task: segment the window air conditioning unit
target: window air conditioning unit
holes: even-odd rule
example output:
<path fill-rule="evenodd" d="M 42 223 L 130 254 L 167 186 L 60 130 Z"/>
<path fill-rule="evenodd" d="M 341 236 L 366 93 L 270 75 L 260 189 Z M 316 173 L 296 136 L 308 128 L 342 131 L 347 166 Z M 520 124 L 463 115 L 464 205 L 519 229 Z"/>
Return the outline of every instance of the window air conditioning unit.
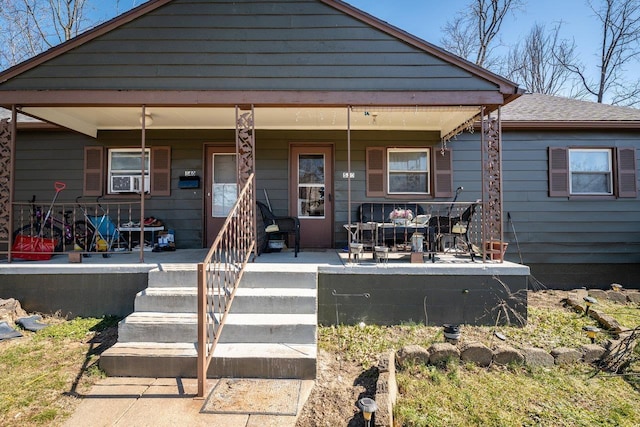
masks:
<path fill-rule="evenodd" d="M 110 193 L 141 193 L 141 183 L 142 179 L 139 175 L 135 175 L 131 176 L 123 175 L 117 176 L 115 175 L 111 177 L 110 188 Z M 149 182 L 149 177 L 145 175 L 144 180 L 144 192 L 147 193 L 150 191 Z"/>

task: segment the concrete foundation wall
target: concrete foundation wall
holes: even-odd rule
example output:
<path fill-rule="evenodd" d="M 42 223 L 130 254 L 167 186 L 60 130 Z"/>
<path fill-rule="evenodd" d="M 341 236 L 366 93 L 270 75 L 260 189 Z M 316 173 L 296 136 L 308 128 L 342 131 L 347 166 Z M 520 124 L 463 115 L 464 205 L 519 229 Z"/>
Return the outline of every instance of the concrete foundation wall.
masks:
<path fill-rule="evenodd" d="M 59 313 L 63 317 L 101 317 L 105 315 L 114 315 L 123 317 L 133 312 L 134 301 L 136 293 L 147 287 L 147 273 L 103 273 L 96 274 L 0 274 L 0 298 L 4 299 L 11 298 L 18 300 L 26 311 L 47 314 Z"/>
<path fill-rule="evenodd" d="M 527 314 L 527 277 L 520 275 L 438 275 L 382 274 L 377 271 L 369 274 L 334 274 L 320 273 L 318 280 L 318 322 L 322 325 L 347 324 L 351 325 L 363 322 L 370 324 L 389 325 L 407 323 L 416 323 L 432 325 L 441 325 L 445 323 L 481 325 L 494 325 L 500 312 L 499 323 L 504 325 L 510 318 L 511 324 L 517 324 L 518 318 L 526 322 Z"/>

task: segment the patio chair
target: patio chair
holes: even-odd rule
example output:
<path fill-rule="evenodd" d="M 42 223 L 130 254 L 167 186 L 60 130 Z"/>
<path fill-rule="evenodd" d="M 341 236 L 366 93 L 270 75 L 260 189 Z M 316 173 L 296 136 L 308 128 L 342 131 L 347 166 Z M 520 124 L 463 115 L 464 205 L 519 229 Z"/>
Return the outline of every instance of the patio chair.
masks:
<path fill-rule="evenodd" d="M 268 240 L 277 240 L 282 235 L 293 235 L 294 239 L 294 255 L 296 258 L 299 251 L 300 239 L 300 223 L 298 217 L 293 217 L 277 216 L 271 211 L 267 205 L 257 200 L 257 205 L 260 211 L 267 236 L 267 246 L 268 244 Z M 267 248 L 265 248 L 265 252 L 269 249 Z"/>
<path fill-rule="evenodd" d="M 453 250 L 459 250 L 463 252 L 468 252 L 473 262 L 475 255 L 475 251 L 469 237 L 469 233 L 471 222 L 480 202 L 474 202 L 459 216 L 452 217 L 450 216 L 435 216 L 430 218 L 429 225 L 435 228 L 436 239 L 440 247 L 443 239 L 447 236 L 451 236 L 453 240 L 451 247 L 442 250 L 448 251 Z"/>

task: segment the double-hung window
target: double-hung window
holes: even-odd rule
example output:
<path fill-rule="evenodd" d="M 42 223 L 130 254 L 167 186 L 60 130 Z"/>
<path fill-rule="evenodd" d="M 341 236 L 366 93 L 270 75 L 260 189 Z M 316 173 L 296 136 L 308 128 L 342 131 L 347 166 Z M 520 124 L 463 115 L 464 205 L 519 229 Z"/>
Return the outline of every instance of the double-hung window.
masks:
<path fill-rule="evenodd" d="M 581 149 L 569 149 L 570 194 L 575 195 L 613 195 L 612 154 L 610 149 Z"/>
<path fill-rule="evenodd" d="M 634 148 L 598 147 L 549 147 L 549 196 L 554 197 L 633 197 L 637 196 L 636 160 Z"/>
<path fill-rule="evenodd" d="M 387 186 L 389 194 L 408 194 L 425 195 L 430 193 L 429 188 L 429 176 L 430 172 L 429 167 L 429 149 L 410 149 L 390 148 L 387 152 Z"/>
<path fill-rule="evenodd" d="M 434 152 L 432 147 L 366 147 L 366 197 L 400 198 L 410 200 L 421 200 L 427 197 L 451 197 L 453 181 L 452 174 L 452 159 L 450 150 Z"/>

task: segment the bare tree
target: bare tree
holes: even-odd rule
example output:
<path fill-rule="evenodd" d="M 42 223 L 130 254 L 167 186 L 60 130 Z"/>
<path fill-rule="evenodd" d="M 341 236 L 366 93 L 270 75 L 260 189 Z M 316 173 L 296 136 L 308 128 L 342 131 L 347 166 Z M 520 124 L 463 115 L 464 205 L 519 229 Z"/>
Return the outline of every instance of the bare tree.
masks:
<path fill-rule="evenodd" d="M 613 105 L 636 105 L 640 103 L 640 79 L 627 81 L 625 77 L 625 68 L 630 62 L 638 60 L 640 55 L 640 0 L 600 0 L 600 6 L 596 7 L 592 1 L 587 2 L 601 24 L 601 42 L 599 48 L 599 59 L 597 79 L 590 79 L 582 65 L 564 64 L 566 68 L 577 75 L 582 85 L 587 92 L 596 97 L 597 103 L 602 103 L 607 96 Z"/>
<path fill-rule="evenodd" d="M 499 34 L 504 19 L 509 12 L 514 12 L 524 6 L 524 0 L 473 0 L 464 12 L 459 12 L 452 21 L 448 21 L 442 30 L 445 36 L 441 40 L 442 45 L 448 50 L 481 66 L 491 68 L 495 66 L 496 59 L 491 56 L 496 38 Z"/>
<path fill-rule="evenodd" d="M 576 60 L 575 49 L 575 42 L 559 39 L 561 22 L 549 32 L 545 31 L 545 25 L 535 24 L 522 43 L 519 43 L 509 51 L 507 62 L 507 76 L 521 85 L 529 92 L 557 95 L 564 91 L 574 75 L 563 64 L 574 64 Z"/>
<path fill-rule="evenodd" d="M 122 12 L 120 0 L 116 0 L 113 9 L 106 10 L 104 2 L 97 0 L 0 0 L 0 42 L 2 47 L 0 51 L 0 68 L 5 68 L 16 64 L 47 49 L 70 39 L 92 27 L 115 14 Z M 140 1 L 134 0 L 126 0 L 124 10 L 134 6 Z"/>

